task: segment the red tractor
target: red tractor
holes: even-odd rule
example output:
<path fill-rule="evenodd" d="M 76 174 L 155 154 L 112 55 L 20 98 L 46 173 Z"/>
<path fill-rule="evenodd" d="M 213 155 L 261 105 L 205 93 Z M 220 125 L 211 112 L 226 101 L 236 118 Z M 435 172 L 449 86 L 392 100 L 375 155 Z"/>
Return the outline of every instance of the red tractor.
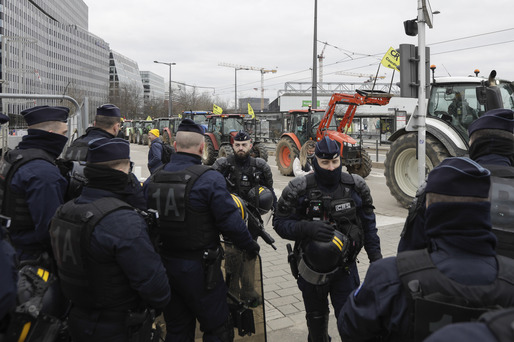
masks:
<path fill-rule="evenodd" d="M 208 127 L 205 136 L 205 145 L 204 154 L 202 160 L 203 164 L 211 166 L 218 157 L 226 157 L 234 153 L 232 146 L 234 138 L 238 131 L 245 129 L 244 120 L 246 114 L 222 114 L 220 115 L 211 115 L 207 116 L 208 122 Z M 254 140 L 251 155 L 255 157 L 259 157 L 265 159 L 267 162 L 267 153 L 264 147 Z"/>
<path fill-rule="evenodd" d="M 276 147 L 276 163 L 281 174 L 289 176 L 293 174 L 293 161 L 298 155 L 302 145 L 309 139 L 319 141 L 326 135 L 340 144 L 342 161 L 349 173 L 354 173 L 364 177 L 368 176 L 371 171 L 371 159 L 365 150 L 347 133 L 351 126 L 358 105 L 388 105 L 391 94 L 376 91 L 372 92 L 357 90 L 356 94 L 333 93 L 326 110 L 293 110 L 289 112 L 286 127 L 286 133 L 283 133 Z M 345 113 L 338 126 L 334 117 L 336 105 L 347 105 Z"/>

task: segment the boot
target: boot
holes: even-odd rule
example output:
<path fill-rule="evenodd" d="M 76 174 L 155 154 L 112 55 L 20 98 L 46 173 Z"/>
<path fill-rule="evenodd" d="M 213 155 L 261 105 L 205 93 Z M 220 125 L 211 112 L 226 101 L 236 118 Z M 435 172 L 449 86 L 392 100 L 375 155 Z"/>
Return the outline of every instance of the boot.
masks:
<path fill-rule="evenodd" d="M 308 339 L 309 342 L 329 342 L 331 339 L 328 334 L 328 329 L 329 313 L 311 312 L 306 314 L 306 317 L 309 334 Z"/>

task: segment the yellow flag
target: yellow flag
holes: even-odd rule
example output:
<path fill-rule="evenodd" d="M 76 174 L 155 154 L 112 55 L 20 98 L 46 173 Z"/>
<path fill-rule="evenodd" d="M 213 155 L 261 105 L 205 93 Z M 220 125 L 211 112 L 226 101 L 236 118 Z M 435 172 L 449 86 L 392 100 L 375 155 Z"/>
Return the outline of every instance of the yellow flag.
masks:
<path fill-rule="evenodd" d="M 399 71 L 400 71 L 400 56 L 399 52 L 394 49 L 391 46 L 384 56 L 381 61 L 381 64 L 386 67 L 389 68 Z"/>
<path fill-rule="evenodd" d="M 213 113 L 217 115 L 223 114 L 221 113 L 223 112 L 222 108 L 214 104 L 213 105 Z"/>
<path fill-rule="evenodd" d="M 178 114 L 178 116 L 181 120 L 182 118 L 182 114 Z"/>
<path fill-rule="evenodd" d="M 249 102 L 248 105 L 248 113 L 251 117 L 253 120 L 255 117 L 254 111 L 250 104 Z"/>
<path fill-rule="evenodd" d="M 151 116 L 148 116 L 146 119 L 146 121 L 151 121 L 152 120 Z"/>

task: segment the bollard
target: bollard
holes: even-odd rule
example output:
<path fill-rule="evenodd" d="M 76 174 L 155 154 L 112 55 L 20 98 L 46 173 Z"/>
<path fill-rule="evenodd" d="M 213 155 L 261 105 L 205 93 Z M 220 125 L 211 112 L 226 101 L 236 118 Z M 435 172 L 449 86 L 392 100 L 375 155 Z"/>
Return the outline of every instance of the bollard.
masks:
<path fill-rule="evenodd" d="M 376 162 L 380 161 L 379 160 L 378 144 L 378 138 L 376 141 Z"/>

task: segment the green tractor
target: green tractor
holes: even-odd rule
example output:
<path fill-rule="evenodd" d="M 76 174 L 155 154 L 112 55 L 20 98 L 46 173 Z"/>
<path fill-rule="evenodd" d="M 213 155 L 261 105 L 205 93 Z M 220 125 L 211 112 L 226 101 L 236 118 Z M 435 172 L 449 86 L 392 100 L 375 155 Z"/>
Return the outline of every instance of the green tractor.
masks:
<path fill-rule="evenodd" d="M 149 120 L 141 120 L 136 124 L 135 131 L 135 143 L 142 145 L 148 145 L 148 133 L 152 128 L 153 130 L 153 121 Z"/>
<path fill-rule="evenodd" d="M 172 144 L 173 142 L 173 131 L 174 121 L 176 121 L 171 118 L 167 117 L 163 118 L 157 118 L 153 120 L 153 127 L 159 130 L 160 138 L 162 142 L 168 144 Z"/>

